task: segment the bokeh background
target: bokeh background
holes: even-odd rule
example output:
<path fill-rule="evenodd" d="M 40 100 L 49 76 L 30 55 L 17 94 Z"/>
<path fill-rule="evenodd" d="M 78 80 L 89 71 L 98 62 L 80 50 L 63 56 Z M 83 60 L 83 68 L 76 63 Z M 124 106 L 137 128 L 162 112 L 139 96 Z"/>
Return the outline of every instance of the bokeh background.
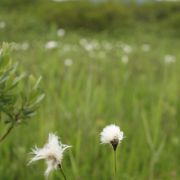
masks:
<path fill-rule="evenodd" d="M 46 141 L 49 132 L 55 132 L 60 136 L 63 143 L 73 145 L 72 149 L 65 153 L 63 164 L 64 170 L 69 180 L 109 180 L 114 179 L 113 160 L 112 150 L 110 146 L 99 145 L 99 134 L 104 126 L 113 123 L 119 125 L 124 132 L 126 137 L 118 148 L 117 161 L 117 180 L 180 180 L 180 168 L 179 164 L 180 158 L 180 125 L 179 121 L 180 115 L 180 40 L 180 1 L 156 1 L 136 0 L 112 1 L 94 0 L 90 1 L 32 0 L 0 0 L 0 43 L 5 42 L 12 43 L 13 51 L 12 57 L 14 62 L 18 62 L 23 70 L 30 74 L 43 77 L 41 86 L 47 96 L 41 106 L 36 117 L 29 121 L 26 126 L 18 126 L 0 146 L 0 180 L 27 180 L 44 179 L 43 175 L 45 166 L 43 162 L 39 162 L 30 166 L 26 165 L 31 156 L 28 154 L 34 145 L 42 146 Z M 61 173 L 57 171 L 51 175 L 49 179 L 62 179 Z"/>

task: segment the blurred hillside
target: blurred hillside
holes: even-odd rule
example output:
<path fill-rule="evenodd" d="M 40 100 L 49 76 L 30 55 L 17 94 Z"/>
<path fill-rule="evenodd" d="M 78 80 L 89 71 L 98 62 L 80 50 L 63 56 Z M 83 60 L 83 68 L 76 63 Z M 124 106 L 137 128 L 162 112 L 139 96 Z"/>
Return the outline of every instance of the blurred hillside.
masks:
<path fill-rule="evenodd" d="M 11 16 L 14 21 L 21 26 L 21 22 L 19 21 L 24 21 L 28 24 L 29 23 L 34 26 L 33 28 L 49 27 L 49 25 L 54 25 L 58 27 L 62 27 L 68 29 L 84 30 L 93 31 L 108 31 L 112 32 L 117 31 L 125 32 L 138 31 L 153 31 L 161 33 L 171 34 L 179 36 L 180 32 L 180 2 L 153 2 L 149 1 L 142 3 L 135 3 L 141 1 L 126 1 L 127 3 L 121 3 L 117 1 L 112 1 L 101 3 L 94 3 L 87 1 L 66 2 L 60 3 L 55 2 L 47 0 L 1 0 L 0 3 L 0 20 L 5 19 L 7 11 Z M 25 28 L 24 23 L 23 24 L 23 28 Z M 21 19 L 26 18 L 23 20 Z"/>

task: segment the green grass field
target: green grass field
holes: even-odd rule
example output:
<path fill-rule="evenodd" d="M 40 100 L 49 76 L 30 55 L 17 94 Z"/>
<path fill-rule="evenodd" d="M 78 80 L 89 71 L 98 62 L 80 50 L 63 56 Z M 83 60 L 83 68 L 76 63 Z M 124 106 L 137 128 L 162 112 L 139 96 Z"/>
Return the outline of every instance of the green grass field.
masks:
<path fill-rule="evenodd" d="M 178 180 L 180 177 L 180 170 L 179 161 L 180 153 L 179 120 L 180 116 L 179 112 L 180 104 L 180 53 L 179 49 L 180 45 L 179 39 L 172 38 L 164 36 L 160 36 L 154 33 L 138 33 L 126 35 L 121 34 L 113 36 L 107 33 L 91 33 L 91 34 L 73 31 L 67 31 L 63 37 L 57 36 L 57 29 L 53 27 L 41 34 L 32 29 L 26 30 L 19 32 L 8 29 L 8 25 L 0 30 L 0 42 L 5 41 L 11 42 L 15 41 L 13 53 L 12 57 L 15 62 L 19 62 L 22 69 L 29 74 L 33 74 L 37 76 L 42 76 L 42 87 L 45 91 L 46 97 L 36 116 L 25 125 L 16 127 L 4 142 L 0 146 L 0 180 L 29 180 L 44 179 L 43 175 L 45 167 L 44 162 L 39 162 L 27 167 L 27 164 L 31 156 L 28 154 L 34 145 L 41 147 L 46 141 L 49 132 L 54 132 L 61 137 L 63 143 L 72 145 L 73 147 L 65 153 L 63 161 L 63 168 L 69 180 L 109 180 L 114 179 L 113 158 L 113 154 L 110 146 L 100 145 L 99 138 L 99 134 L 106 124 L 114 123 L 119 125 L 125 134 L 125 138 L 117 149 L 117 180 Z M 57 171 L 51 175 L 49 179 L 62 179 L 61 173 Z M 47 49 L 47 41 L 56 41 L 50 44 L 55 47 Z"/>

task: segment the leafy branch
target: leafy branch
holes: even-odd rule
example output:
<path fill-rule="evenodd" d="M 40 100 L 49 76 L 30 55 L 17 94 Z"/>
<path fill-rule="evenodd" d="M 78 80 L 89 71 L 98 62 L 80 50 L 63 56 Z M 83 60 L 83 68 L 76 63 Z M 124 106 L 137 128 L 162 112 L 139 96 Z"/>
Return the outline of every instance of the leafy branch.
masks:
<path fill-rule="evenodd" d="M 44 94 L 39 86 L 39 85 L 41 81 L 41 77 L 36 80 L 33 76 L 29 76 L 24 73 L 19 73 L 18 70 L 18 65 L 17 63 L 13 63 L 10 54 L 11 56 L 11 49 L 9 44 L 5 43 L 3 43 L 1 48 L 0 49 L 0 122 L 5 124 L 9 126 L 8 127 L 4 133 L 0 136 L 0 142 L 2 142 L 10 133 L 14 127 L 18 124 L 24 123 L 25 122 L 36 114 L 38 108 L 45 95 Z"/>

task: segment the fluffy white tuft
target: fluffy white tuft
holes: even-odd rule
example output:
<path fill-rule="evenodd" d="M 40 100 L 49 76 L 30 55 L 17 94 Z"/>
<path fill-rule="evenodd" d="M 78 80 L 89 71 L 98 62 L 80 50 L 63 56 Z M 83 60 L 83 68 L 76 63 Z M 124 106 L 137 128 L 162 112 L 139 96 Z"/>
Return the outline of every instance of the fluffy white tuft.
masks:
<path fill-rule="evenodd" d="M 123 133 L 124 132 L 120 131 L 120 127 L 117 126 L 113 124 L 106 126 L 102 131 L 100 134 L 100 139 L 101 143 L 110 143 L 115 140 L 119 143 L 120 143 L 120 142 L 123 138 Z"/>
<path fill-rule="evenodd" d="M 34 154 L 34 157 L 30 160 L 29 164 L 30 164 L 35 161 L 37 161 L 43 159 L 46 161 L 47 167 L 45 173 L 46 178 L 52 170 L 57 169 L 58 166 L 62 164 L 61 163 L 63 158 L 63 152 L 68 148 L 72 146 L 65 145 L 60 142 L 58 136 L 57 136 L 54 134 L 50 133 L 49 135 L 47 144 L 45 144 L 43 148 L 38 148 L 36 147 L 32 149 L 32 154 Z"/>

